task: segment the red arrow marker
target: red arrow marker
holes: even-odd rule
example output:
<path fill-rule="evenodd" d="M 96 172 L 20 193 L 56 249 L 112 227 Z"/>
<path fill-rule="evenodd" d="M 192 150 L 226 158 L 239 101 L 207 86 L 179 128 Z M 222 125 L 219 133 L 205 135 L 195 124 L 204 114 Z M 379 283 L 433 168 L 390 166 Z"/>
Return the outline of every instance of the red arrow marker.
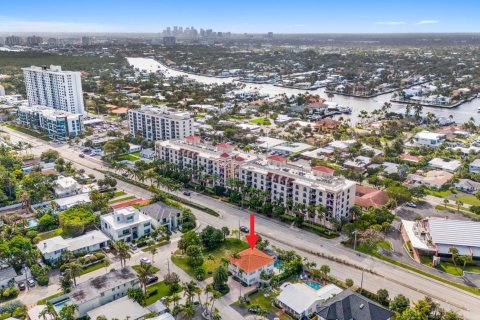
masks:
<path fill-rule="evenodd" d="M 255 234 L 254 230 L 255 226 L 254 217 L 255 217 L 253 213 L 251 214 L 250 215 L 250 234 L 245 236 L 249 244 L 251 249 L 253 249 L 255 246 L 259 238 L 259 236 Z"/>

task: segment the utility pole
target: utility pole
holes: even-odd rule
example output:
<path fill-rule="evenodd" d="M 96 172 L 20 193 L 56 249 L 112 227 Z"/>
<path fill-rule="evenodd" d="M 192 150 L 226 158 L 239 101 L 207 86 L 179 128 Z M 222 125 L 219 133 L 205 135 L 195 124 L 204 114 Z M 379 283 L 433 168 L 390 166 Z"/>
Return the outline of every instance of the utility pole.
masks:
<path fill-rule="evenodd" d="M 170 271 L 169 260 L 167 260 L 167 269 L 168 275 L 170 275 Z"/>
<path fill-rule="evenodd" d="M 356 230 L 352 233 L 354 233 L 354 252 L 356 250 L 357 236 L 357 231 Z"/>
<path fill-rule="evenodd" d="M 361 286 L 360 293 L 364 292 L 363 291 L 363 286 L 364 272 L 365 269 L 362 269 L 361 280 Z"/>

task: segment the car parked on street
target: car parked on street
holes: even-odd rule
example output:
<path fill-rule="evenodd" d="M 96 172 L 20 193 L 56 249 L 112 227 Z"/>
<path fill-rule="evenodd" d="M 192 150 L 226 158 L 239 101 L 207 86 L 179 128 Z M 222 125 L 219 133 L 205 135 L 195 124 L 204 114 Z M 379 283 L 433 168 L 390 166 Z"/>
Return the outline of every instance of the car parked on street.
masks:
<path fill-rule="evenodd" d="M 36 284 L 34 279 L 30 278 L 28 278 L 27 281 L 29 287 L 35 287 L 35 283 Z"/>
<path fill-rule="evenodd" d="M 241 232 L 245 233 L 249 233 L 249 228 L 248 228 L 245 226 L 241 226 L 240 229 Z"/>
<path fill-rule="evenodd" d="M 22 280 L 22 282 L 20 282 L 17 284 L 20 291 L 24 291 L 26 288 L 25 284 Z"/>

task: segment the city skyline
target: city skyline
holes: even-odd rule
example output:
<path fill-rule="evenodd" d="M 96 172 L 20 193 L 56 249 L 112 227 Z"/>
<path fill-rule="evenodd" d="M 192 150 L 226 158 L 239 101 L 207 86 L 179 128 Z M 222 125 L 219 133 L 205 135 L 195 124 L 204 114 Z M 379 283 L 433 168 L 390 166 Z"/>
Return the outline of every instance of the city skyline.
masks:
<path fill-rule="evenodd" d="M 384 3 L 376 0 L 358 2 L 350 1 L 339 3 L 320 3 L 309 0 L 301 0 L 294 5 L 284 2 L 263 1 L 259 3 L 248 0 L 240 3 L 223 3 L 217 0 L 197 2 L 188 0 L 177 3 L 162 4 L 149 0 L 139 0 L 134 5 L 125 1 L 109 1 L 95 2 L 88 0 L 78 3 L 67 3 L 56 0 L 49 1 L 49 6 L 33 1 L 26 1 L 5 3 L 0 18 L 0 31 L 5 32 L 113 32 L 152 33 L 159 32 L 169 26 L 192 26 L 220 31 L 238 33 L 264 33 L 269 32 L 284 33 L 394 33 L 465 32 L 476 32 L 480 31 L 475 12 L 480 8 L 480 4 L 470 0 L 461 0 L 454 3 L 446 1 L 429 1 L 415 2 L 410 0 L 399 3 Z"/>

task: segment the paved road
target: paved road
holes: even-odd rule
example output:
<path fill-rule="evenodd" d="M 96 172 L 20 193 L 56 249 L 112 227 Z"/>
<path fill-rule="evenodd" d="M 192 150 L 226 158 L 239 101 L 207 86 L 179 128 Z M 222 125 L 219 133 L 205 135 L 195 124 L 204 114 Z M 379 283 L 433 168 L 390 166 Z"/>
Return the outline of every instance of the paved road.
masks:
<path fill-rule="evenodd" d="M 262 216 L 257 216 L 256 223 L 257 232 L 269 240 L 273 245 L 286 249 L 294 249 L 307 258 L 320 264 L 329 264 L 331 268 L 331 275 L 341 280 L 352 278 L 356 284 L 360 285 L 363 273 L 363 287 L 370 291 L 375 292 L 379 289 L 387 289 L 392 296 L 402 293 L 412 300 L 417 300 L 429 296 L 445 308 L 454 310 L 462 314 L 468 319 L 476 319 L 480 313 L 480 298 L 475 295 L 383 261 L 366 255 L 359 255 L 354 251 L 344 247 L 337 240 L 328 240 L 269 219 Z M 221 213 L 221 217 L 217 218 L 200 211 L 195 211 L 199 222 L 217 227 L 226 226 L 237 229 L 239 224 L 248 226 L 248 212 L 209 197 L 193 193 L 191 200 L 212 208 Z M 64 145 L 56 145 L 32 138 L 21 133 L 4 128 L 5 131 L 11 131 L 11 137 L 32 141 L 36 144 L 32 151 L 37 154 L 45 149 L 53 148 L 59 151 L 65 159 L 73 161 L 77 167 L 85 169 L 87 173 L 92 173 L 99 177 L 99 173 L 92 169 L 101 167 L 101 161 L 92 157 L 78 158 L 78 151 Z M 148 195 L 147 191 L 119 181 L 118 187 L 138 196 Z M 333 256 L 347 263 L 339 263 L 319 257 L 317 254 L 323 254 Z M 374 270 L 374 274 L 362 270 Z"/>

